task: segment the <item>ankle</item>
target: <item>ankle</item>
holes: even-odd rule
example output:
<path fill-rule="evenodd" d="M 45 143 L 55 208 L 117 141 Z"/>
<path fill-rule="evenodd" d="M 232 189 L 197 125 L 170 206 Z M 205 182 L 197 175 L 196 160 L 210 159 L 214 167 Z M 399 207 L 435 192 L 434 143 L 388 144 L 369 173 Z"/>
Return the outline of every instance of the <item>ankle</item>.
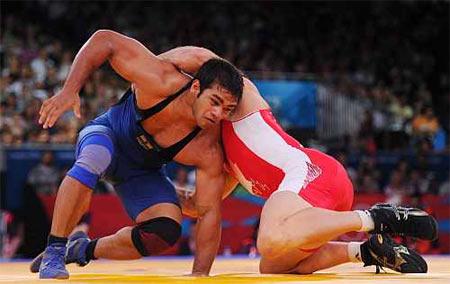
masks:
<path fill-rule="evenodd" d="M 361 248 L 362 242 L 349 242 L 348 245 L 347 249 L 349 261 L 352 262 L 362 262 L 362 257 Z"/>
<path fill-rule="evenodd" d="M 90 241 L 88 245 L 87 246 L 85 254 L 86 256 L 86 261 L 94 260 L 98 259 L 95 256 L 95 248 L 97 244 L 98 240 L 99 239 L 95 239 L 91 241 Z"/>
<path fill-rule="evenodd" d="M 49 233 L 47 244 L 47 246 L 66 246 L 67 242 L 68 239 L 65 237 L 60 237 L 50 234 Z"/>
<path fill-rule="evenodd" d="M 370 265 L 375 264 L 369 250 L 369 247 L 368 242 L 366 242 L 360 245 L 361 259 L 361 260 L 365 265 L 366 266 Z"/>
<path fill-rule="evenodd" d="M 361 228 L 357 231 L 363 232 L 367 232 L 373 230 L 375 226 L 374 221 L 372 217 L 369 212 L 370 211 L 364 210 L 355 210 L 355 212 L 359 215 L 361 222 Z"/>

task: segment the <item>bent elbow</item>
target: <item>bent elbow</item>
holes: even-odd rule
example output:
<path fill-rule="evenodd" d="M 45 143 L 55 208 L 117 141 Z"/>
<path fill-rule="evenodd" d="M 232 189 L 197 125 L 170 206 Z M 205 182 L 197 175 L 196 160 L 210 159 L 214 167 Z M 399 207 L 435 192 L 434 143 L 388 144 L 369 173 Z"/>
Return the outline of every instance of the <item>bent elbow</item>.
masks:
<path fill-rule="evenodd" d="M 92 43 L 96 45 L 100 45 L 105 47 L 110 51 L 114 50 L 113 49 L 113 44 L 114 38 L 118 36 L 119 35 L 118 33 L 111 30 L 105 29 L 99 29 L 90 37 L 89 41 Z"/>
<path fill-rule="evenodd" d="M 101 29 L 97 30 L 93 33 L 91 37 L 94 38 L 94 37 L 97 38 L 99 37 L 102 38 L 110 36 L 114 33 L 115 33 L 114 31 L 107 29 Z"/>
<path fill-rule="evenodd" d="M 211 51 L 207 49 L 202 47 L 198 47 L 195 52 L 195 55 L 198 61 L 200 61 L 202 64 L 213 58 L 217 58 L 218 56 Z"/>

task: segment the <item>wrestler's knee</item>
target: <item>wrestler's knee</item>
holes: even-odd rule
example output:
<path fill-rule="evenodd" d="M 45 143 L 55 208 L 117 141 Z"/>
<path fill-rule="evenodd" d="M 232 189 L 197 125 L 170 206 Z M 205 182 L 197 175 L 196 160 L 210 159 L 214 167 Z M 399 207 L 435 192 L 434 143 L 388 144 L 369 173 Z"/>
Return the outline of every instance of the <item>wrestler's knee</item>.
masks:
<path fill-rule="evenodd" d="M 104 135 L 90 136 L 80 145 L 80 149 L 75 162 L 71 169 L 68 171 L 67 175 L 77 180 L 89 188 L 94 189 L 99 179 L 105 172 L 111 163 L 114 150 L 113 144 L 110 138 Z"/>
<path fill-rule="evenodd" d="M 166 217 L 158 217 L 141 223 L 132 229 L 132 240 L 135 247 L 142 256 L 159 255 L 171 247 L 177 242 L 181 235 L 181 225 L 173 219 Z"/>
<path fill-rule="evenodd" d="M 273 265 L 270 264 L 272 263 L 267 262 L 265 258 L 263 257 L 262 256 L 259 265 L 259 272 L 262 274 L 274 274 L 278 272 Z"/>
<path fill-rule="evenodd" d="M 291 230 L 288 226 L 284 226 L 282 222 L 277 223 L 275 222 L 273 223 L 279 225 L 266 226 L 262 226 L 259 232 L 258 231 L 257 246 L 258 250 L 261 256 L 271 259 L 288 252 L 294 249 L 309 248 L 308 246 L 314 239 L 314 234 L 309 234 L 307 228 L 305 228 L 304 232 L 299 232 L 299 230 Z"/>
<path fill-rule="evenodd" d="M 301 262 L 297 267 L 295 273 L 304 275 L 311 274 L 318 270 L 319 269 L 314 269 L 309 265 L 303 265 Z"/>
<path fill-rule="evenodd" d="M 268 259 L 262 256 L 259 265 L 259 269 L 260 273 L 265 274 L 311 274 L 317 270 L 313 270 L 312 266 L 305 263 L 304 260 L 310 257 L 311 253 L 302 253 L 293 255 L 291 254 L 287 254 L 276 259 Z"/>
<path fill-rule="evenodd" d="M 262 256 L 259 265 L 259 270 L 261 274 L 282 274 L 289 273 L 292 265 L 287 264 L 282 261 L 278 260 L 274 260 L 268 259 Z"/>
<path fill-rule="evenodd" d="M 258 251 L 261 255 L 263 257 L 270 259 L 274 258 L 284 252 L 287 244 L 285 236 L 281 232 L 279 227 L 274 225 L 273 230 L 264 229 L 260 229 L 257 240 L 257 245 Z"/>

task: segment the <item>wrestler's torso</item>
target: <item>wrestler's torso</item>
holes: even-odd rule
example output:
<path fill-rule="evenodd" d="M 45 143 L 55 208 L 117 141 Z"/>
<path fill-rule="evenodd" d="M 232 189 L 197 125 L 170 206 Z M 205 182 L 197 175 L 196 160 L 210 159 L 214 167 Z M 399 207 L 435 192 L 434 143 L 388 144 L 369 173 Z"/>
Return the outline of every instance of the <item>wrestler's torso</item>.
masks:
<path fill-rule="evenodd" d="M 161 86 L 157 88 L 141 84 L 138 89 L 134 83 L 131 89 L 125 94 L 118 104 L 114 105 L 105 113 L 94 119 L 92 123 L 104 124 L 112 128 L 115 134 L 118 153 L 127 156 L 132 163 L 144 167 L 157 167 L 171 160 L 188 165 L 198 165 L 201 154 L 211 150 L 217 150 L 219 133 L 218 126 L 214 129 L 202 130 L 192 136 L 188 143 L 179 150 L 173 158 L 167 159 L 159 157 L 155 152 L 155 148 L 147 139 L 151 139 L 157 144 L 158 148 L 164 149 L 170 147 L 180 141 L 192 132 L 196 126 L 184 119 L 186 112 L 193 112 L 191 107 L 182 106 L 180 100 L 184 93 L 177 97 L 161 110 L 148 118 L 142 119 L 140 110 L 150 108 L 159 103 L 185 86 L 191 79 L 177 71 L 173 72 L 169 70 L 165 80 L 161 80 Z M 152 92 L 151 94 L 145 92 Z"/>
<path fill-rule="evenodd" d="M 161 111 L 145 120 L 141 123 L 146 132 L 152 135 L 155 140 L 161 147 L 166 148 L 181 140 L 193 130 L 193 126 L 184 122 L 182 117 L 179 116 L 180 108 L 184 108 L 182 111 L 187 112 L 192 112 L 192 108 L 186 109 L 185 106 L 180 106 L 179 102 L 180 96 Z M 209 129 L 203 129 L 175 156 L 173 160 L 184 165 L 196 165 L 200 157 L 207 151 L 215 151 L 219 146 L 218 142 L 220 137 L 220 126 L 218 125 Z M 183 80 L 178 81 L 174 81 L 175 87 L 169 88 L 168 92 L 174 93 L 180 88 L 190 81 L 190 78 L 184 76 Z M 142 109 L 155 105 L 158 101 L 149 99 L 138 107 Z"/>
<path fill-rule="evenodd" d="M 221 135 L 226 160 L 232 175 L 251 193 L 267 198 L 275 191 L 281 188 L 302 188 L 320 175 L 320 169 L 312 163 L 309 154 L 317 155 L 316 150 L 305 148 L 296 140 L 287 134 L 276 121 L 267 104 L 254 86 L 250 85 L 244 90 L 243 99 L 231 120 L 223 120 Z"/>

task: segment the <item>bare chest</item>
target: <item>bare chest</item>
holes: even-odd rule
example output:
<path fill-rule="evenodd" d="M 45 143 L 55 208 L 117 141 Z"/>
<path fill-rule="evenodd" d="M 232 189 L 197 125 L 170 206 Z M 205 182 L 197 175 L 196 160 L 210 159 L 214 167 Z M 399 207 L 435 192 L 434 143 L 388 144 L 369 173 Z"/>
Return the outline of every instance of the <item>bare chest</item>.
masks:
<path fill-rule="evenodd" d="M 195 128 L 179 119 L 171 115 L 171 109 L 167 108 L 140 123 L 144 129 L 153 139 L 156 144 L 163 150 L 174 146 L 178 143 L 190 136 Z M 175 156 L 173 160 L 182 164 L 189 165 L 196 165 L 203 151 L 205 151 L 210 143 L 204 130 L 200 130 L 192 139 L 188 139 L 186 143 Z"/>
<path fill-rule="evenodd" d="M 202 156 L 205 152 L 209 150 L 208 148 L 210 147 L 204 140 L 201 136 L 195 138 L 192 142 L 187 145 L 175 156 L 173 160 L 178 163 L 185 165 L 194 166 L 198 166 L 202 157 Z"/>
<path fill-rule="evenodd" d="M 141 122 L 141 124 L 145 131 L 152 136 L 155 142 L 162 148 L 167 148 L 181 140 L 192 132 L 196 128 L 191 126 L 193 125 L 187 123 L 181 119 L 173 115 L 170 107 L 167 107 L 160 112 L 148 118 Z"/>

